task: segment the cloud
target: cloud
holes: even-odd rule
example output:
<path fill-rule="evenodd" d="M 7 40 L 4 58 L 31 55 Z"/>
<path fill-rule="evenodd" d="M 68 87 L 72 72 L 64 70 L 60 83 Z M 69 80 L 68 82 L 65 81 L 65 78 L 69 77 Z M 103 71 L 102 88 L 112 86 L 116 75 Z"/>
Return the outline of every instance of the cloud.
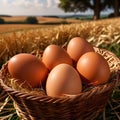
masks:
<path fill-rule="evenodd" d="M 60 0 L 54 0 L 55 3 L 58 4 L 60 3 Z"/>
<path fill-rule="evenodd" d="M 28 15 L 32 14 L 34 15 L 38 15 L 43 14 L 41 15 L 48 14 L 54 14 L 63 13 L 58 7 L 59 0 L 0 0 L 0 9 L 1 7 L 0 13 L 5 12 L 3 13 L 8 14 L 25 15 L 25 14 Z"/>
<path fill-rule="evenodd" d="M 34 5 L 32 1 L 28 0 L 15 0 L 11 2 L 11 5 L 15 7 L 28 8 L 30 8 Z"/>
<path fill-rule="evenodd" d="M 26 0 L 27 1 L 23 0 L 21 0 L 17 1 L 19 0 L 15 0 L 11 2 L 11 6 L 12 5 L 16 7 L 31 7 L 31 5 L 30 1 Z"/>
<path fill-rule="evenodd" d="M 47 7 L 51 7 L 53 4 L 53 0 L 47 0 Z"/>
<path fill-rule="evenodd" d="M 43 7 L 48 8 L 46 7 L 50 8 L 57 7 L 57 5 L 59 2 L 59 0 L 43 0 L 45 1 L 41 0 L 1 0 L 5 6 L 6 5 L 17 7 L 26 8 L 31 8 L 35 7 L 40 8 L 38 7 Z"/>
<path fill-rule="evenodd" d="M 29 7 L 34 6 L 32 7 L 37 6 L 51 7 L 56 6 L 56 4 L 57 4 L 59 0 L 43 0 L 45 1 L 41 0 L 0 0 L 2 1 L 4 5 L 8 5 L 8 4 L 12 6 L 13 4 L 13 6 L 22 7 Z"/>
<path fill-rule="evenodd" d="M 5 6 L 18 7 L 24 8 L 28 8 L 41 7 L 45 6 L 46 5 L 42 3 L 45 3 L 41 0 L 1 0 L 0 3 L 4 5 Z"/>
<path fill-rule="evenodd" d="M 1 3 L 2 1 L 3 5 L 8 5 L 9 4 L 9 0 L 2 0 Z"/>
<path fill-rule="evenodd" d="M 57 6 L 60 1 L 58 0 L 47 0 L 47 7 L 57 7 Z"/>

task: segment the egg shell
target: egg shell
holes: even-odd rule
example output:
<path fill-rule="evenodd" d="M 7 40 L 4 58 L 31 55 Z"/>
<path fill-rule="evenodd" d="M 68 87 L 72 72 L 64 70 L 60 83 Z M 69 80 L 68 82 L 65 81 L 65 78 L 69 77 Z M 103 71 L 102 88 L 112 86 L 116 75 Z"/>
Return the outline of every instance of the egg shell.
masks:
<path fill-rule="evenodd" d="M 106 59 L 101 55 L 98 53 L 92 52 L 88 52 L 86 53 L 80 57 L 80 58 L 77 63 L 77 69 L 80 74 L 82 79 L 84 82 L 89 84 L 90 85 L 98 85 L 104 83 L 108 81 L 110 76 L 110 68 L 108 64 Z"/>
<path fill-rule="evenodd" d="M 60 64 L 56 66 L 51 70 L 51 71 L 48 76 L 46 83 L 46 92 L 48 96 L 57 97 L 59 97 L 65 94 L 70 95 L 75 95 L 81 93 L 82 89 L 82 86 L 81 79 L 78 73 L 71 65 L 65 64 Z"/>
<path fill-rule="evenodd" d="M 77 62 L 80 57 L 87 52 L 94 52 L 94 49 L 92 45 L 86 40 L 82 38 L 78 37 L 73 37 L 75 38 L 72 38 L 69 42 L 67 46 L 67 52 L 74 61 Z"/>
<path fill-rule="evenodd" d="M 43 65 L 42 61 L 35 56 L 27 53 L 22 53 L 18 54 L 12 57 L 8 62 L 8 70 L 9 72 L 12 77 L 18 79 L 18 83 L 22 84 L 25 87 L 29 86 L 34 87 L 39 87 L 45 80 L 48 74 L 48 70 L 44 64 Z"/>
<path fill-rule="evenodd" d="M 57 45 L 52 45 L 54 44 L 47 46 L 43 53 L 42 60 L 43 62 L 49 70 L 50 70 L 56 66 L 57 65 L 62 63 L 66 63 L 70 65 L 72 65 L 72 60 L 68 54 L 65 49 Z"/>

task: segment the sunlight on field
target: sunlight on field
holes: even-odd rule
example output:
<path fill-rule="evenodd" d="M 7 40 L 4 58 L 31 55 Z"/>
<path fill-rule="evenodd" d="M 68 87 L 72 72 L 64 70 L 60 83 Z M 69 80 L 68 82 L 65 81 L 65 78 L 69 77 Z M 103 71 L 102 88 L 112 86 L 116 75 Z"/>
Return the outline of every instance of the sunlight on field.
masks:
<path fill-rule="evenodd" d="M 86 21 L 77 23 L 75 22 L 71 24 L 54 25 L 54 28 L 53 25 L 21 25 L 16 24 L 12 25 L 11 24 L 7 25 L 0 25 L 0 67 L 6 62 L 14 55 L 20 53 L 30 53 L 35 50 L 39 50 L 43 51 L 49 44 L 55 44 L 60 46 L 64 45 L 69 42 L 70 39 L 77 36 L 84 38 L 90 42 L 94 46 L 100 48 L 104 48 L 109 50 L 113 52 L 116 56 L 120 57 L 120 18 L 116 18 L 112 19 L 104 19 L 96 21 Z M 105 109 L 98 120 L 103 120 L 102 118 L 104 118 L 104 120 L 109 120 L 107 119 L 113 120 L 111 119 L 118 120 L 115 118 L 120 118 L 120 113 L 118 109 L 120 108 L 120 102 L 119 104 L 120 98 L 120 87 L 115 89 L 112 95 L 107 107 Z M 7 104 L 3 103 L 4 106 L 6 105 L 8 109 L 7 113 L 10 109 L 14 109 L 15 108 L 11 105 L 13 107 L 8 107 Z M 16 115 L 14 111 L 11 115 Z M 1 111 L 4 111 L 4 107 L 2 109 L 1 107 Z M 117 98 L 119 99 L 117 101 L 116 97 Z"/>
<path fill-rule="evenodd" d="M 26 29 L 37 28 L 42 28 L 51 27 L 52 24 L 52 27 L 58 24 L 61 24 L 66 22 L 67 23 L 80 23 L 83 21 L 74 19 L 70 18 L 72 19 L 68 18 L 68 19 L 53 17 L 37 17 L 38 21 L 39 24 L 34 25 L 26 24 L 1 24 L 0 27 L 0 33 L 12 32 Z M 4 22 L 14 22 L 12 23 L 17 22 L 23 22 L 25 21 L 27 17 L 23 16 L 15 16 L 11 17 L 0 17 L 2 18 L 6 21 Z"/>
<path fill-rule="evenodd" d="M 50 26 L 52 25 L 38 25 L 24 24 L 4 24 L 6 25 L 2 24 L 4 25 L 0 25 L 0 33 L 6 33 L 18 31 L 24 30 L 28 30 L 38 28 L 43 28 L 52 27 L 55 25 Z"/>
<path fill-rule="evenodd" d="M 27 18 L 24 16 L 14 16 L 12 17 L 0 17 L 2 18 L 6 21 L 8 22 L 9 21 L 23 21 Z"/>
<path fill-rule="evenodd" d="M 65 25 L 61 25 L 53 27 L 54 26 L 48 27 L 49 26 L 43 27 L 42 28 L 38 25 L 39 26 L 31 25 L 13 25 L 14 27 L 7 25 L 2 28 L 1 26 L 1 30 L 8 30 L 8 29 L 15 31 L 11 33 L 6 35 L 2 34 L 0 36 L 0 52 L 4 51 L 5 47 L 7 50 L 7 55 L 11 56 L 17 53 L 22 52 L 30 52 L 35 49 L 39 49 L 43 50 L 47 45 L 53 43 L 61 45 L 68 41 L 73 37 L 78 36 L 82 37 L 86 39 L 90 42 L 95 46 L 97 46 L 97 47 L 102 45 L 106 46 L 111 44 L 113 43 L 120 44 L 120 18 L 116 18 L 118 19 L 109 19 L 96 21 L 92 21 L 84 22 Z M 15 28 L 24 29 L 20 31 L 18 30 L 17 32 L 13 29 L 17 29 Z M 26 31 L 23 30 L 26 29 L 27 28 L 33 28 L 31 29 Z M 47 28 L 48 29 L 43 29 L 43 28 Z M 4 59 L 5 55 L 4 57 L 1 57 Z"/>
<path fill-rule="evenodd" d="M 38 19 L 39 23 L 48 22 L 59 22 L 64 20 L 66 20 L 63 18 L 55 17 L 49 17 L 45 16 L 47 17 L 37 16 L 39 17 L 35 17 Z M 24 20 L 28 17 L 24 16 L 13 16 L 11 17 L 0 17 L 2 18 L 7 22 L 12 21 L 10 22 L 17 21 L 26 21 Z M 73 22 L 78 22 L 81 20 L 77 20 L 76 18 L 76 20 L 71 18 L 67 18 L 69 19 L 66 19 L 68 21 Z"/>

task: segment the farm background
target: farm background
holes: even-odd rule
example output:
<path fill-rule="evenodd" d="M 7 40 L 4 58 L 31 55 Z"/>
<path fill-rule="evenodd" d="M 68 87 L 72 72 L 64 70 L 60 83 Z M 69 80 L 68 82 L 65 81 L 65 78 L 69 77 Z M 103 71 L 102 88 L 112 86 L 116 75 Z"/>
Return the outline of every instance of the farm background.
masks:
<path fill-rule="evenodd" d="M 82 37 L 86 39 L 92 44 L 97 47 L 108 49 L 114 53 L 120 58 L 120 18 L 108 19 L 104 19 L 96 21 L 90 21 L 86 20 L 84 21 L 80 20 L 55 18 L 44 18 L 45 25 L 25 25 L 19 24 L 14 25 L 10 24 L 0 25 L 0 66 L 1 66 L 6 62 L 14 55 L 18 53 L 25 52 L 29 53 L 36 49 L 43 50 L 50 44 L 56 44 L 61 46 L 67 42 L 72 38 L 76 36 L 78 36 Z M 97 120 L 110 120 L 114 119 L 115 120 L 119 120 L 120 118 L 120 110 L 119 112 L 120 106 L 120 86 L 118 86 L 114 91 L 107 105 L 105 110 L 100 116 Z M 9 118 L 11 120 L 15 120 L 19 119 L 17 116 L 13 106 L 12 103 L 8 97 L 7 97 L 4 102 L 0 103 L 0 119 L 5 120 Z M 65 20 L 69 21 L 68 24 L 63 24 L 61 23 Z M 61 24 L 48 24 L 46 23 L 54 23 L 56 22 Z M 42 24 L 42 20 L 41 18 L 41 22 Z"/>

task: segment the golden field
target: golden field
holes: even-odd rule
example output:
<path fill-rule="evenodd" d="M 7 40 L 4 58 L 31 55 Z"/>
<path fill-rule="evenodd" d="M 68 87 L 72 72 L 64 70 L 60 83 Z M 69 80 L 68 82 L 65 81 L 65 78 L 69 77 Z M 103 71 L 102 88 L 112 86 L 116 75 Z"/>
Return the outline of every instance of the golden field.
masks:
<path fill-rule="evenodd" d="M 39 49 L 43 50 L 47 45 L 53 43 L 61 45 L 68 41 L 73 37 L 78 36 L 82 37 L 86 39 L 93 44 L 93 45 L 98 47 L 98 46 L 102 45 L 106 46 L 111 44 L 114 43 L 120 45 L 120 18 L 108 19 L 96 21 L 89 21 L 64 25 L 55 25 L 54 27 L 51 25 L 50 24 L 51 27 L 45 25 L 42 27 L 38 25 L 0 25 L 1 27 L 0 26 L 1 31 L 9 30 L 10 31 L 14 31 L 7 34 L 0 34 L 0 54 L 2 54 L 5 49 L 7 54 L 10 57 L 15 54 L 21 52 L 30 52 L 35 49 Z M 6 56 L 3 56 L 2 59 L 5 59 Z"/>
<path fill-rule="evenodd" d="M 39 24 L 34 25 L 28 24 L 1 24 L 0 27 L 0 33 L 13 32 L 18 30 L 29 29 L 36 28 L 40 28 L 51 27 L 51 23 L 52 25 L 52 27 L 56 25 L 53 24 L 61 24 L 62 22 L 73 23 L 81 23 L 81 20 L 69 19 L 71 18 L 66 19 L 62 18 L 48 17 L 36 17 L 38 21 Z M 6 21 L 4 22 L 23 22 L 25 21 L 27 17 L 25 16 L 14 16 L 12 17 L 0 17 L 2 18 Z M 44 24 L 48 24 L 49 25 L 44 25 Z"/>
<path fill-rule="evenodd" d="M 112 51 L 113 52 L 119 57 L 120 57 L 120 18 L 116 18 L 112 19 L 106 19 L 95 21 L 86 21 L 78 23 L 75 23 L 63 25 L 54 25 L 42 25 L 26 25 L 22 24 L 18 25 L 17 24 L 11 25 L 0 25 L 1 32 L 0 37 L 0 65 L 1 65 L 6 62 L 9 58 L 18 53 L 24 52 L 28 52 L 29 53 L 36 49 L 43 50 L 50 44 L 55 44 L 62 45 L 69 41 L 72 38 L 76 36 L 78 36 L 82 37 L 86 39 L 94 45 L 94 46 L 99 47 L 107 48 L 107 49 Z M 6 33 L 7 34 L 2 34 L 2 33 Z M 116 46 L 117 44 L 117 48 Z"/>
<path fill-rule="evenodd" d="M 48 16 L 44 17 L 40 16 L 38 17 L 36 17 L 38 21 L 38 23 L 42 23 L 51 22 L 60 22 L 64 20 L 64 18 L 54 17 L 46 17 Z M 6 22 L 10 22 L 9 21 L 11 22 L 16 21 L 26 21 L 24 20 L 28 17 L 24 16 L 14 16 L 10 17 L 0 17 L 3 18 Z M 65 20 L 68 22 L 78 22 L 81 20 L 77 20 L 68 18 L 68 19 Z"/>
<path fill-rule="evenodd" d="M 37 25 L 27 24 L 4 24 L 0 25 L 0 34 L 5 33 L 13 32 L 17 31 L 26 30 L 38 28 L 44 28 L 49 27 L 53 27 L 53 24 L 52 26 L 50 25 L 39 25 L 35 24 Z"/>
<path fill-rule="evenodd" d="M 110 50 L 118 56 L 119 59 L 120 55 L 120 18 L 115 18 L 113 19 L 104 19 L 96 21 L 85 21 L 83 22 L 79 20 L 79 22 L 77 21 L 72 22 L 72 24 L 68 24 L 64 25 L 63 24 L 59 25 L 54 25 L 54 28 L 52 25 L 48 26 L 45 25 L 41 27 L 41 25 L 0 25 L 1 32 L 0 37 L 0 64 L 2 67 L 2 64 L 6 62 L 14 55 L 18 53 L 27 52 L 25 53 L 30 53 L 34 50 L 43 50 L 50 44 L 56 44 L 61 46 L 67 43 L 70 39 L 74 37 L 79 36 L 86 39 L 87 40 L 94 46 L 104 48 Z M 111 119 L 109 120 L 111 120 L 115 118 L 115 120 L 120 119 L 120 113 L 118 109 L 120 109 L 120 88 L 114 89 L 114 93 L 111 98 L 112 98 L 108 103 L 108 108 L 103 112 L 102 117 L 105 120 Z M 50 21 L 54 18 L 49 18 Z M 45 18 L 43 20 L 45 23 Z M 41 21 L 42 23 L 42 18 Z M 108 114 L 107 112 L 108 109 Z M 98 119 L 101 120 L 103 119 Z"/>

